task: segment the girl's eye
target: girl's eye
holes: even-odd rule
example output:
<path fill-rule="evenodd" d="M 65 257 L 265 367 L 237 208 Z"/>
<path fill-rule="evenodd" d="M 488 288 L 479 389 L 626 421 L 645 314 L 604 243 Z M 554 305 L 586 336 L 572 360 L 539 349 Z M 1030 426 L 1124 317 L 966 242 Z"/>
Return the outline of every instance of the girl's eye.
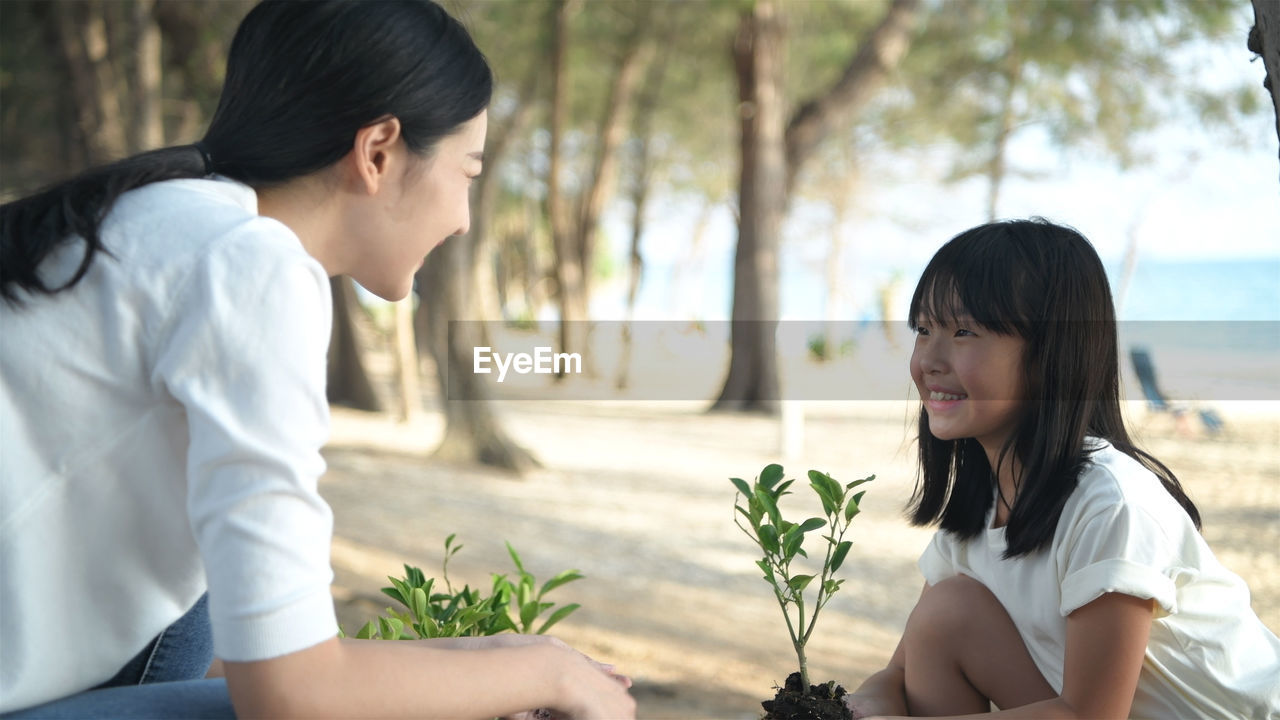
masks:
<path fill-rule="evenodd" d="M 972 336 L 976 336 L 976 334 L 969 330 L 962 328 L 956 330 L 955 335 L 957 337 Z"/>
<path fill-rule="evenodd" d="M 915 329 L 916 336 L 929 336 L 929 329 L 921 325 L 917 325 Z"/>

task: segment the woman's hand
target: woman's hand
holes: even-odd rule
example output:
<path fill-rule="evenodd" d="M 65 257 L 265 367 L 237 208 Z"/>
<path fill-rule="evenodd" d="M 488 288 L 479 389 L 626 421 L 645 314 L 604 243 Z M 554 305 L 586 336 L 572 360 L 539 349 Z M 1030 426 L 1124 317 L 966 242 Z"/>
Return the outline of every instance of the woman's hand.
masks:
<path fill-rule="evenodd" d="M 611 677 L 625 688 L 632 688 L 632 680 L 627 676 L 617 673 L 614 665 L 600 662 L 576 650 L 557 638 L 551 636 L 510 633 L 481 637 L 454 638 L 450 646 L 462 649 L 487 649 L 545 644 L 578 654 L 597 668 Z"/>
<path fill-rule="evenodd" d="M 632 686 L 631 678 L 616 672 L 613 665 L 599 662 L 576 650 L 557 638 L 541 635 L 505 633 L 499 635 L 450 639 L 449 647 L 478 650 L 534 646 L 544 646 L 555 649 L 566 667 L 560 674 L 563 697 L 567 700 L 563 708 L 530 710 L 510 716 L 508 720 L 551 720 L 555 718 L 598 718 L 606 719 L 635 717 L 635 702 L 626 690 Z"/>

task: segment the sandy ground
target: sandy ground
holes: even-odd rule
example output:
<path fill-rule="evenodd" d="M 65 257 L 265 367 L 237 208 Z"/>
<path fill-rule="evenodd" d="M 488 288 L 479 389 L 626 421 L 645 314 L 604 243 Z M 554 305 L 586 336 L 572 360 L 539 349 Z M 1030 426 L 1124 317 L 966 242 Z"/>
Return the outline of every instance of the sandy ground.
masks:
<path fill-rule="evenodd" d="M 845 481 L 876 473 L 853 529 L 855 546 L 841 573 L 849 582 L 827 608 L 809 652 L 813 677 L 855 684 L 887 660 L 923 582 L 914 565 L 931 532 L 909 527 L 900 514 L 914 482 L 909 405 L 897 401 L 805 405 L 804 437 L 791 458 L 782 457 L 777 419 L 705 413 L 705 403 L 507 402 L 499 408 L 510 432 L 546 467 L 521 479 L 477 468 L 444 466 L 428 457 L 443 428 L 434 412 L 406 426 L 382 415 L 334 409 L 334 434 L 325 454 L 330 466 L 320 488 L 335 510 L 334 566 L 340 619 L 350 633 L 389 603 L 377 590 L 407 562 L 432 574 L 439 568 L 445 536 L 455 532 L 466 547 L 451 562 L 451 578 L 487 586 L 489 573 L 511 571 L 503 541 L 511 541 L 540 580 L 570 567 L 587 576 L 556 591 L 552 599 L 584 606 L 554 631 L 560 638 L 633 676 L 640 715 L 647 718 L 755 718 L 760 704 L 796 665 L 779 610 L 753 563 L 752 546 L 734 525 L 732 476 L 753 477 L 766 463 L 783 460 L 790 477 L 818 467 Z M 1280 403 L 1223 404 L 1228 431 L 1216 438 L 1178 432 L 1168 416 L 1147 414 L 1135 404 L 1133 421 L 1141 442 L 1177 473 L 1205 516 L 1205 536 L 1223 562 L 1249 582 L 1255 610 L 1273 631 L 1280 630 Z M 790 497 L 793 515 L 818 514 L 807 493 Z"/>

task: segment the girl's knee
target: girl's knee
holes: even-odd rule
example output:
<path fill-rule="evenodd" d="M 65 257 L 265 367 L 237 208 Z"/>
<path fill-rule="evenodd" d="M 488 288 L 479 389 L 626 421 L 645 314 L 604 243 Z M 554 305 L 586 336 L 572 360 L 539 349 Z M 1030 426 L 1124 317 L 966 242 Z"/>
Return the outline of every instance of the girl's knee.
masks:
<path fill-rule="evenodd" d="M 997 598 L 980 581 L 964 575 L 957 575 L 932 585 L 921 597 L 908 620 L 908 632 L 912 631 L 951 636 L 955 631 L 976 626 L 975 620 L 989 613 L 997 612 L 1001 615 L 1007 615 Z"/>

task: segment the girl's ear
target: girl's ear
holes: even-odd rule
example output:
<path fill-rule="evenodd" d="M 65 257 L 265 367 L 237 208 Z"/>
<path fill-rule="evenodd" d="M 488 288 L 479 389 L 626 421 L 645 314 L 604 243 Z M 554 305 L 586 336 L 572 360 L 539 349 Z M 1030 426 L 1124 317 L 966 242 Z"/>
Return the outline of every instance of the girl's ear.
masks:
<path fill-rule="evenodd" d="M 348 156 L 352 177 L 360 191 L 370 195 L 376 195 L 387 179 L 391 166 L 395 164 L 401 137 L 401 128 L 399 119 L 393 116 L 361 128 L 357 131 L 352 149 Z"/>

